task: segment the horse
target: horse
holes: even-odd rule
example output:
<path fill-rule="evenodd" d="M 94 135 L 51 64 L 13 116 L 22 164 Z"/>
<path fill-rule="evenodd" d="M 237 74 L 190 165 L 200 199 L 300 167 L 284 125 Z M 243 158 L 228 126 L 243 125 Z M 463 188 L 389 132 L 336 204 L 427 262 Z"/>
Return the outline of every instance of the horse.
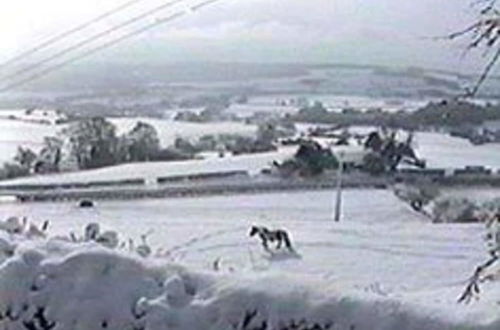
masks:
<path fill-rule="evenodd" d="M 263 248 L 267 251 L 271 251 L 269 249 L 268 242 L 277 242 L 276 249 L 281 249 L 283 243 L 289 252 L 294 252 L 289 235 L 288 235 L 287 231 L 281 229 L 275 230 L 269 230 L 268 228 L 261 226 L 252 226 L 250 230 L 249 235 L 251 237 L 258 235 L 262 243 Z"/>

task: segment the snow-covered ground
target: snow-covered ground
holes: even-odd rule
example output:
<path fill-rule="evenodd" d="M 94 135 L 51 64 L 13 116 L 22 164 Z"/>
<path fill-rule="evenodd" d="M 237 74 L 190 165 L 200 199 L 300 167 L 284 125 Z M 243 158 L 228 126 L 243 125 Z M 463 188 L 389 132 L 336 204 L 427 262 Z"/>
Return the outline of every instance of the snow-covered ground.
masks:
<path fill-rule="evenodd" d="M 100 202 L 95 209 L 79 209 L 72 203 L 6 204 L 0 205 L 0 216 L 25 215 L 36 224 L 51 219 L 50 234 L 64 235 L 73 230 L 78 237 L 88 222 L 99 222 L 104 230 L 118 230 L 122 242 L 132 237 L 138 245 L 140 235 L 151 230 L 148 242 L 159 257 L 141 261 L 125 252 L 114 254 L 88 244 L 76 245 L 52 241 L 18 242 L 1 234 L 0 241 L 3 245 L 18 244 L 17 252 L 0 266 L 0 312 L 4 313 L 10 305 L 12 314 L 23 318 L 33 314 L 33 304 L 45 307 L 45 317 L 57 323 L 56 329 L 88 329 L 104 328 L 103 321 L 109 329 L 132 329 L 131 325 L 146 322 L 146 329 L 213 330 L 246 329 L 241 326 L 246 312 L 258 311 L 252 330 L 265 318 L 270 324 L 266 329 L 290 329 L 277 324 L 305 318 L 312 328 L 313 321 L 319 324 L 336 323 L 331 329 L 415 330 L 444 329 L 496 330 L 500 327 L 499 284 L 484 284 L 481 299 L 468 305 L 457 304 L 456 300 L 475 266 L 486 259 L 486 249 L 482 237 L 484 233 L 482 225 L 432 224 L 396 199 L 389 190 L 346 190 L 344 194 L 344 215 L 340 224 L 332 221 L 333 192 L 305 192 L 231 196 L 170 200 L 145 200 L 134 202 Z M 253 223 L 288 230 L 298 255 L 268 254 L 263 251 L 257 238 L 248 238 L 248 229 Z M 16 323 L 7 318 L 0 322 L 0 327 Z M 44 255 L 30 251 L 33 246 Z"/>
<path fill-rule="evenodd" d="M 428 168 L 441 168 L 448 169 L 463 168 L 466 166 L 483 166 L 498 170 L 500 167 L 500 143 L 493 143 L 481 145 L 474 145 L 467 140 L 462 138 L 454 137 L 444 133 L 432 132 L 416 132 L 414 139 L 414 146 L 418 156 L 426 160 Z M 349 129 L 352 133 L 366 135 L 375 130 L 375 127 L 363 126 L 358 127 L 352 127 Z M 303 124 L 298 127 L 302 131 L 307 131 L 312 125 Z M 401 139 L 407 138 L 402 136 Z"/>
<path fill-rule="evenodd" d="M 300 101 L 307 101 L 312 104 L 316 101 L 323 103 L 330 111 L 340 111 L 346 108 L 352 108 L 357 110 L 382 109 L 389 112 L 396 112 L 401 110 L 408 111 L 414 111 L 427 104 L 429 100 L 394 98 L 387 98 L 352 95 L 311 94 L 305 93 L 300 94 L 280 94 L 265 96 L 260 96 L 251 98 L 248 103 L 251 105 L 264 106 L 278 106 L 284 103 L 294 105 L 296 109 L 300 107 L 296 103 Z"/>
<path fill-rule="evenodd" d="M 92 170 L 46 175 L 41 175 L 2 181 L 0 185 L 13 184 L 40 184 L 59 183 L 119 180 L 142 178 L 149 182 L 153 181 L 158 177 L 177 176 L 182 175 L 201 174 L 234 171 L 247 171 L 251 174 L 259 173 L 261 170 L 270 166 L 274 160 L 279 162 L 292 157 L 296 150 L 296 147 L 284 147 L 277 151 L 263 153 L 233 156 L 228 155 L 227 157 L 219 158 L 210 157 L 206 159 L 183 161 L 133 163 L 108 167 Z"/>
<path fill-rule="evenodd" d="M 225 112 L 236 115 L 241 118 L 249 117 L 256 113 L 267 113 L 277 115 L 293 114 L 299 111 L 296 106 L 290 106 L 277 104 L 267 103 L 249 103 L 247 104 L 233 104 L 226 109 Z"/>
<path fill-rule="evenodd" d="M 113 118 L 109 120 L 117 126 L 117 134 L 123 134 L 131 130 L 138 121 L 148 123 L 155 127 L 158 132 L 161 144 L 165 147 L 172 145 L 177 137 L 181 137 L 189 139 L 194 139 L 199 138 L 205 135 L 230 134 L 236 134 L 248 136 L 253 136 L 256 132 L 257 128 L 253 125 L 248 125 L 236 122 L 195 123 L 169 120 L 145 118 Z"/>
<path fill-rule="evenodd" d="M 119 180 L 137 178 L 143 178 L 148 182 L 153 182 L 158 177 L 240 170 L 255 173 L 268 166 L 273 161 L 282 161 L 292 156 L 296 148 L 283 148 L 276 152 L 225 158 L 213 158 L 208 159 L 182 162 L 167 162 L 128 164 L 94 170 L 24 178 L 6 181 L 0 184 L 20 184 L 84 182 L 106 180 Z M 475 147 L 466 140 L 439 133 L 417 132 L 415 138 L 416 147 L 418 155 L 427 160 L 428 167 L 445 168 L 458 168 L 470 165 L 481 165 L 500 170 L 500 144 L 488 144 Z M 140 120 L 148 122 L 157 128 L 163 145 L 170 145 L 178 135 L 188 138 L 196 138 L 206 134 L 222 134 L 220 133 L 251 135 L 255 133 L 255 126 L 234 122 L 201 124 L 142 118 L 133 119 L 125 118 L 111 119 L 117 126 L 120 134 L 129 130 Z M 12 159 L 19 145 L 37 150 L 41 148 L 44 137 L 54 135 L 61 126 L 40 124 L 0 118 L 0 162 L 8 161 Z M 276 106 L 267 104 L 262 100 L 258 101 L 252 100 L 250 104 L 253 108 L 263 107 L 268 111 Z M 364 127 L 351 129 L 356 132 L 366 134 L 372 129 Z M 310 125 L 297 125 L 300 131 L 306 130 Z"/>
<path fill-rule="evenodd" d="M 416 150 L 419 156 L 427 160 L 428 167 L 445 168 L 460 168 L 470 165 L 474 166 L 479 165 L 489 167 L 496 169 L 500 169 L 500 144 L 495 143 L 476 146 L 471 144 L 468 140 L 439 133 L 420 132 L 416 134 Z"/>
<path fill-rule="evenodd" d="M 181 137 L 189 139 L 195 139 L 204 135 L 219 134 L 237 134 L 247 136 L 251 136 L 255 134 L 257 128 L 253 125 L 246 125 L 242 123 L 232 122 L 210 123 L 206 124 L 183 122 L 145 118 L 115 118 L 110 120 L 117 126 L 119 135 L 125 133 L 131 129 L 139 121 L 147 122 L 154 126 L 158 132 L 161 144 L 165 147 L 172 145 L 177 137 Z M 18 146 L 28 147 L 35 151 L 39 151 L 42 147 L 44 138 L 48 136 L 55 136 L 65 125 L 52 125 L 9 119 L 0 119 L 0 164 L 7 161 L 11 161 L 16 153 Z M 8 111 L 4 110 L 5 114 L 18 113 L 23 114 L 24 112 L 20 110 L 14 111 Z"/>
<path fill-rule="evenodd" d="M 35 151 L 39 150 L 42 148 L 44 137 L 54 135 L 57 128 L 57 126 L 48 125 L 5 119 L 0 119 L 0 164 L 12 160 L 16 153 L 19 146 L 27 147 Z"/>
<path fill-rule="evenodd" d="M 210 157 L 209 159 L 177 162 L 163 162 L 128 164 L 93 170 L 23 178 L 1 182 L 2 184 L 23 183 L 85 182 L 89 181 L 110 180 L 118 180 L 134 178 L 143 178 L 150 180 L 161 176 L 194 174 L 195 173 L 211 173 L 221 171 L 241 170 L 256 173 L 270 164 L 275 160 L 282 161 L 292 156 L 297 148 L 294 147 L 285 147 L 276 152 L 265 153 L 222 158 L 216 158 Z M 426 160 L 429 168 L 461 168 L 471 165 L 480 165 L 500 170 L 500 144 L 488 144 L 475 146 L 466 140 L 439 133 L 418 132 L 415 138 L 415 145 L 418 156 Z M 198 124 L 166 122 L 159 121 L 158 127 L 164 143 L 176 137 L 173 132 L 177 129 L 182 131 L 184 127 L 192 127 L 182 136 L 191 137 L 200 136 L 209 132 L 239 132 L 239 134 L 250 134 L 255 127 L 234 123 L 215 124 L 213 128 L 207 128 L 213 124 Z M 126 130 L 135 124 L 135 120 L 117 119 L 121 130 Z M 362 151 L 360 146 L 355 145 L 351 147 L 336 147 L 334 151 L 350 151 L 358 154 Z M 9 127 L 3 130 L 14 138 L 18 132 L 15 127 Z M 36 128 L 26 135 L 35 141 L 38 134 Z M 371 130 L 368 128 L 357 128 L 355 132 L 366 134 Z M 305 124 L 299 126 L 299 130 L 306 130 L 309 126 Z M 16 123 L 16 125 L 32 125 L 24 123 Z M 12 154 L 16 150 L 11 143 Z M 41 125 L 35 127 L 42 129 L 46 126 Z M 173 127 L 177 127 L 172 131 L 168 130 Z M 197 129 L 198 125 L 203 128 Z"/>
<path fill-rule="evenodd" d="M 38 123 L 48 125 L 55 125 L 59 121 L 63 121 L 67 119 L 66 115 L 57 110 L 53 109 L 48 109 L 40 108 L 42 109 L 33 108 L 31 109 L 0 109 L 0 118 L 5 119 L 22 121 Z"/>
<path fill-rule="evenodd" d="M 448 169 L 463 168 L 466 166 L 483 166 L 498 170 L 500 167 L 500 143 L 493 143 L 481 145 L 474 145 L 467 140 L 462 138 L 454 137 L 444 133 L 432 132 L 416 132 L 414 139 L 414 146 L 418 156 L 426 160 L 428 168 L 441 168 Z M 364 126 L 355 126 L 349 128 L 350 133 L 366 135 L 376 130 L 376 127 Z M 301 132 L 306 132 L 318 125 L 310 124 L 301 124 L 296 127 Z M 359 145 L 353 141 L 351 143 L 352 147 L 342 148 L 344 151 L 353 150 L 353 152 L 359 152 Z M 407 136 L 401 136 L 404 140 Z"/>
<path fill-rule="evenodd" d="M 482 166 L 489 167 L 493 169 L 500 169 L 500 143 L 493 143 L 481 145 L 474 145 L 465 139 L 451 136 L 447 134 L 435 132 L 415 132 L 414 145 L 418 156 L 426 160 L 428 168 L 443 168 L 447 169 L 462 168 L 466 166 Z M 349 131 L 359 134 L 368 134 L 374 130 L 374 127 L 351 127 Z M 308 129 L 309 125 L 302 125 L 300 129 Z"/>

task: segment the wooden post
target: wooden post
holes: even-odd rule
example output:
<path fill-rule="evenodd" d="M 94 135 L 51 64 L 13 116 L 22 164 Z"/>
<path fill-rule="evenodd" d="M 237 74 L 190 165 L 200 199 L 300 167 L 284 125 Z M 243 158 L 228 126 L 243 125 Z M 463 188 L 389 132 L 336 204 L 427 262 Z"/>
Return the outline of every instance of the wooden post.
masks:
<path fill-rule="evenodd" d="M 335 222 L 339 222 L 341 218 L 342 206 L 342 179 L 344 167 L 343 160 L 344 153 L 340 151 L 338 158 L 338 162 L 339 162 L 337 171 L 336 186 L 336 200 L 335 205 L 334 220 Z"/>

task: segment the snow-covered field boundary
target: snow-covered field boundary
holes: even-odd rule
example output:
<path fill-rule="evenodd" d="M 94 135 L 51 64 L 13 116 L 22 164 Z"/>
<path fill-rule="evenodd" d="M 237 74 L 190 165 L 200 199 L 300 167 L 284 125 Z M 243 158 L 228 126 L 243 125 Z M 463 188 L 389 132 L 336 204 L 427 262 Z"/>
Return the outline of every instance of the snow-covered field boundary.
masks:
<path fill-rule="evenodd" d="M 135 163 L 125 164 L 89 170 L 67 173 L 61 173 L 49 175 L 41 175 L 2 181 L 0 186 L 13 185 L 28 185 L 61 184 L 96 182 L 104 180 L 111 181 L 138 179 L 144 180 L 147 182 L 155 182 L 158 177 L 172 177 L 205 174 L 214 174 L 223 172 L 240 171 L 246 171 L 253 175 L 259 173 L 263 168 L 270 167 L 273 161 L 280 162 L 293 156 L 297 147 L 285 147 L 277 151 L 220 158 L 199 159 L 186 161 L 154 162 Z"/>

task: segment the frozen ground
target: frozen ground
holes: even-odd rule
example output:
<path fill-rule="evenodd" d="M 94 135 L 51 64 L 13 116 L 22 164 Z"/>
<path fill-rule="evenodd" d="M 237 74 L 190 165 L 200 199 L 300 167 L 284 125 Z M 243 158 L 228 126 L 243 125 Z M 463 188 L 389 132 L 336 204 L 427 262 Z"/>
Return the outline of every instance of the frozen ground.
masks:
<path fill-rule="evenodd" d="M 177 137 L 181 137 L 189 139 L 194 139 L 199 138 L 205 135 L 228 134 L 238 134 L 248 136 L 253 136 L 256 132 L 256 126 L 235 122 L 196 123 L 146 118 L 113 118 L 109 120 L 116 125 L 118 129 L 118 134 L 123 134 L 131 130 L 139 120 L 140 121 L 148 123 L 155 127 L 158 132 L 161 144 L 166 147 L 172 145 Z"/>
<path fill-rule="evenodd" d="M 293 114 L 299 111 L 298 110 L 297 106 L 290 106 L 268 103 L 249 103 L 247 104 L 233 104 L 228 107 L 224 112 L 236 115 L 241 118 L 251 117 L 254 113 L 267 113 L 277 115 Z"/>
<path fill-rule="evenodd" d="M 500 144 L 489 144 L 478 146 L 471 145 L 467 140 L 438 133 L 420 132 L 416 134 L 416 145 L 419 156 L 426 159 L 429 167 L 446 168 L 452 168 L 463 167 L 467 165 L 480 165 L 500 169 Z M 129 130 L 140 120 L 151 124 L 157 128 L 163 146 L 172 145 L 176 137 L 182 137 L 190 139 L 198 138 L 208 134 L 230 134 L 253 135 L 256 131 L 256 126 L 233 122 L 213 123 L 203 124 L 144 118 L 131 119 L 127 118 L 116 118 L 110 120 L 117 125 L 119 134 L 124 133 Z M 189 165 L 143 164 L 139 165 L 135 164 L 114 167 L 107 169 L 68 175 L 71 179 L 76 178 L 80 180 L 95 180 L 94 175 L 104 175 L 110 178 L 124 178 L 137 177 L 136 173 L 144 173 L 148 175 L 153 169 L 159 173 L 195 171 L 199 172 L 200 166 L 211 171 L 219 166 L 223 169 L 230 168 L 258 170 L 258 166 L 264 166 L 274 159 L 270 153 L 262 156 L 249 157 L 249 165 L 244 165 L 239 161 L 230 160 L 206 165 L 195 162 Z M 5 119 L 0 119 L 0 163 L 12 160 L 19 146 L 29 147 L 37 152 L 41 147 L 45 136 L 52 136 L 64 126 L 58 125 L 45 125 Z M 289 107 L 282 107 L 273 105 L 278 99 L 274 97 L 252 100 L 250 105 L 235 106 L 233 110 L 244 113 L 247 106 L 253 111 L 282 111 L 290 111 Z M 371 128 L 353 128 L 358 132 L 367 133 Z M 311 125 L 304 124 L 298 126 L 302 131 Z M 280 152 L 275 159 L 279 161 L 285 153 Z M 68 176 L 64 174 L 60 178 L 67 181 Z M 54 181 L 53 176 L 43 180 Z M 39 182 L 39 178 L 30 179 L 24 179 Z"/>
<path fill-rule="evenodd" d="M 279 94 L 267 96 L 262 96 L 254 97 L 249 100 L 249 105 L 260 106 L 278 106 L 283 102 L 289 103 L 291 101 L 306 100 L 310 103 L 317 101 L 322 102 L 330 111 L 340 111 L 345 108 L 353 108 L 357 110 L 366 110 L 380 108 L 390 112 L 396 112 L 401 110 L 408 111 L 414 111 L 428 103 L 430 100 L 414 99 L 370 97 L 369 96 L 349 95 L 316 94 L 308 93 L 302 93 L 300 94 Z"/>
<path fill-rule="evenodd" d="M 246 125 L 242 123 L 232 122 L 228 122 L 204 124 L 145 118 L 116 118 L 110 120 L 117 126 L 119 135 L 128 132 L 139 121 L 147 122 L 154 126 L 158 132 L 161 144 L 165 147 L 172 145 L 177 137 L 192 139 L 198 138 L 204 135 L 217 134 L 238 134 L 248 136 L 254 135 L 257 128 L 253 125 Z M 33 123 L 18 120 L 0 119 L 0 163 L 12 160 L 16 153 L 18 146 L 28 147 L 36 151 L 40 151 L 45 136 L 55 136 L 65 125 L 52 125 Z M 13 111 L 5 113 L 17 113 L 14 109 Z M 17 112 L 22 113 L 19 109 Z"/>
<path fill-rule="evenodd" d="M 500 169 L 500 143 L 493 143 L 481 145 L 474 145 L 465 139 L 451 136 L 447 134 L 432 132 L 415 132 L 414 145 L 418 156 L 426 160 L 428 168 L 443 168 L 447 169 L 460 168 L 467 166 L 484 166 L 496 169 Z M 374 127 L 362 126 L 360 127 L 351 127 L 349 131 L 359 134 L 368 134 L 374 130 Z M 303 130 L 307 130 L 310 125 L 303 125 L 299 127 Z M 402 139 L 407 138 L 402 135 Z"/>
<path fill-rule="evenodd" d="M 346 190 L 344 196 L 344 216 L 340 224 L 331 221 L 333 192 L 311 192 L 246 195 L 170 200 L 145 200 L 134 202 L 100 202 L 94 210 L 78 209 L 73 203 L 7 204 L 0 205 L 0 218 L 15 215 L 25 215 L 38 224 L 50 218 L 52 234 L 66 234 L 71 231 L 81 236 L 83 226 L 92 221 L 99 222 L 103 228 L 118 230 L 122 242 L 132 237 L 137 243 L 140 235 L 152 229 L 148 242 L 161 255 L 138 267 L 126 261 L 128 257 L 89 252 L 88 247 L 75 249 L 53 243 L 42 248 L 51 258 L 53 276 L 49 276 L 48 284 L 42 281 L 56 295 L 50 299 L 42 295 L 53 319 L 73 319 L 77 322 L 89 322 L 89 315 L 99 315 L 97 320 L 132 317 L 127 306 L 135 306 L 141 295 L 148 297 L 148 316 L 140 322 L 162 320 L 162 326 L 151 323 L 147 329 L 214 330 L 244 329 L 230 325 L 242 319 L 245 311 L 259 310 L 259 316 L 276 323 L 286 320 L 303 318 L 321 323 L 336 322 L 334 329 L 414 330 L 443 329 L 499 329 L 499 285 L 485 284 L 481 299 L 467 306 L 457 304 L 456 300 L 473 268 L 486 258 L 486 248 L 482 239 L 484 231 L 481 225 L 433 225 L 398 201 L 389 190 Z M 255 224 L 288 229 L 299 256 L 264 253 L 257 239 L 247 237 L 249 226 Z M 5 282 L 10 276 L 22 276 L 22 271 L 14 272 L 14 261 L 0 266 L 0 298 L 12 291 Z M 167 283 L 159 288 L 146 286 L 153 273 Z M 183 271 L 168 264 L 173 261 L 188 269 Z M 99 301 L 115 307 L 99 309 Z M 174 274 L 181 274 L 182 291 Z M 194 297 L 186 297 L 185 291 L 194 291 Z M 35 264 L 36 258 L 28 255 L 27 260 Z M 112 324 L 111 329 L 130 329 Z M 149 267 L 165 265 L 153 272 Z M 18 290 L 24 281 L 16 280 Z M 64 299 L 57 296 L 57 292 L 64 292 Z M 263 329 L 287 329 L 276 326 Z M 0 310 L 7 305 L 2 300 Z"/>
<path fill-rule="evenodd" d="M 474 146 L 467 140 L 438 133 L 420 132 L 416 134 L 416 145 L 418 155 L 427 160 L 428 167 L 447 168 L 458 168 L 470 165 L 480 165 L 490 167 L 496 169 L 500 169 L 500 144 L 496 143 Z"/>
<path fill-rule="evenodd" d="M 20 183 L 80 182 L 102 180 L 116 180 L 134 178 L 145 178 L 149 181 L 159 176 L 178 175 L 193 173 L 241 170 L 245 170 L 254 173 L 269 165 L 273 160 L 280 161 L 292 156 L 296 149 L 292 147 L 281 148 L 278 152 L 273 152 L 225 158 L 214 158 L 203 160 L 176 162 L 168 162 L 127 164 L 95 170 L 16 179 L 2 182 L 3 184 Z M 420 132 L 415 135 L 417 155 L 427 160 L 428 168 L 460 168 L 470 165 L 480 165 L 490 167 L 494 169 L 500 169 L 500 144 L 487 144 L 479 146 L 474 146 L 464 139 L 452 137 L 444 134 L 425 132 Z M 225 129 L 227 133 L 232 129 L 241 133 L 249 133 L 253 126 L 249 126 L 237 124 L 220 124 L 223 126 L 208 129 L 213 131 Z M 187 134 L 191 136 L 209 131 L 199 131 L 195 129 L 197 124 L 194 124 L 192 132 Z M 133 121 L 125 120 L 122 124 L 121 129 L 125 129 L 125 125 L 133 126 Z M 163 140 L 174 136 L 169 133 L 164 135 Z M 358 129 L 357 132 L 368 133 L 368 129 Z M 300 129 L 306 129 L 309 125 L 300 125 Z M 185 125 L 192 125 L 183 123 L 177 128 L 181 129 Z M 161 131 L 168 132 L 167 124 Z M 11 134 L 20 134 L 13 131 Z"/>
<path fill-rule="evenodd" d="M 0 164 L 4 162 L 12 160 L 16 153 L 18 146 L 27 147 L 36 151 L 40 150 L 45 136 L 49 136 L 53 135 L 56 129 L 56 126 L 38 124 L 6 119 L 0 119 Z"/>
<path fill-rule="evenodd" d="M 174 176 L 183 175 L 205 173 L 214 173 L 223 171 L 247 171 L 251 174 L 259 173 L 261 169 L 269 167 L 274 160 L 278 161 L 282 161 L 293 156 L 297 147 L 286 147 L 274 152 L 270 152 L 235 156 L 229 156 L 222 158 L 218 158 L 210 157 L 206 159 L 183 161 L 157 162 L 152 162 L 134 163 L 107 167 L 99 169 L 49 175 L 41 175 L 10 180 L 2 181 L 0 185 L 7 184 L 41 184 L 96 181 L 109 180 L 119 180 L 135 178 L 143 178 L 148 182 L 153 182 L 158 177 Z"/>

